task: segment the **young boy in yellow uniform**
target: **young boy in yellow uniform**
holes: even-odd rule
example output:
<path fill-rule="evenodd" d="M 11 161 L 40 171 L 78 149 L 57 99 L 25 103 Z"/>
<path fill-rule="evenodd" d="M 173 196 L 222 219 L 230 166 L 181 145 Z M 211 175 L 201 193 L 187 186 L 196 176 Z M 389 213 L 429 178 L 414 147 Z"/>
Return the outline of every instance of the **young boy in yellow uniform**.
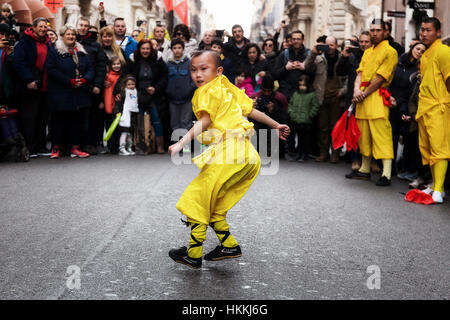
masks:
<path fill-rule="evenodd" d="M 419 146 L 422 156 L 423 165 L 429 165 L 432 174 L 433 182 L 433 187 L 422 190 L 426 193 L 431 194 L 435 203 L 443 203 L 444 187 L 445 178 L 448 165 L 448 160 L 450 160 L 450 48 L 442 43 L 439 38 L 441 34 L 441 24 L 439 20 L 435 18 L 426 18 L 421 25 L 420 37 L 423 42 L 428 48 L 422 56 L 420 64 L 420 69 L 422 80 L 419 95 L 419 103 L 416 117 L 419 127 Z"/>
<path fill-rule="evenodd" d="M 201 170 L 200 174 L 195 178 L 187 188 L 176 205 L 177 209 L 187 217 L 187 221 L 191 228 L 189 247 L 169 250 L 169 256 L 175 261 L 196 269 L 201 268 L 203 251 L 202 245 L 205 239 L 208 225 L 210 225 L 216 233 L 220 243 L 213 251 L 205 255 L 205 260 L 215 261 L 231 258 L 236 258 L 242 255 L 240 247 L 235 239 L 230 233 L 226 218 L 226 214 L 242 197 L 247 191 L 258 174 L 261 166 L 259 155 L 249 140 L 253 132 L 253 124 L 243 117 L 249 117 L 278 131 L 281 139 L 285 140 L 289 135 L 290 131 L 287 125 L 280 124 L 253 108 L 253 100 L 247 97 L 245 93 L 230 83 L 226 77 L 222 75 L 221 58 L 216 52 L 208 50 L 194 53 L 191 59 L 191 77 L 198 88 L 192 100 L 194 112 L 198 120 L 188 133 L 179 141 L 169 147 L 169 154 L 175 155 L 181 151 L 184 145 L 190 143 L 192 139 L 201 133 L 202 143 L 210 145 L 208 149 L 192 160 Z"/>
<path fill-rule="evenodd" d="M 376 159 L 382 159 L 383 165 L 383 170 L 382 175 L 375 185 L 380 186 L 387 186 L 391 184 L 392 160 L 394 156 L 392 134 L 392 129 L 389 120 L 389 107 L 391 106 L 390 95 L 387 89 L 393 78 L 395 69 L 398 61 L 398 55 L 396 50 L 390 46 L 388 40 L 385 40 L 386 36 L 385 25 L 384 21 L 377 19 L 372 22 L 369 30 L 373 46 L 365 51 L 358 69 L 354 92 L 353 102 L 357 103 L 355 116 L 359 128 L 361 132 L 359 143 L 360 152 L 362 156 L 362 164 L 359 170 L 346 175 L 347 179 L 370 179 L 371 161 L 372 156 Z"/>

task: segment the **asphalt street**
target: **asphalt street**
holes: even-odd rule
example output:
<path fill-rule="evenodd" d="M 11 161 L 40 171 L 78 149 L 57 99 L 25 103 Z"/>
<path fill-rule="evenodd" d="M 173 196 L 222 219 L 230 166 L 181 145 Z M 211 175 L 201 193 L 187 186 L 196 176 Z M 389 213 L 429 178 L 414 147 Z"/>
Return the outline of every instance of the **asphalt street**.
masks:
<path fill-rule="evenodd" d="M 176 201 L 199 170 L 193 165 L 174 165 L 168 155 L 124 157 L 105 155 L 82 159 L 63 158 L 56 160 L 41 158 L 25 163 L 0 163 L 0 299 L 240 299 L 244 300 L 261 299 L 450 299 L 450 200 L 442 205 L 425 206 L 408 203 L 403 200 L 408 184 L 395 178 L 391 187 L 376 187 L 374 176 L 371 182 L 346 180 L 343 175 L 349 171 L 349 164 L 294 163 L 281 160 L 277 174 L 259 176 L 247 194 L 228 214 L 231 231 L 240 244 L 243 252 L 242 258 L 218 262 L 203 261 L 202 270 L 193 270 L 172 261 L 167 254 L 171 248 L 187 245 L 189 230 L 180 221 L 181 215 L 175 208 Z M 216 235 L 210 229 L 203 247 L 206 254 L 217 245 Z"/>

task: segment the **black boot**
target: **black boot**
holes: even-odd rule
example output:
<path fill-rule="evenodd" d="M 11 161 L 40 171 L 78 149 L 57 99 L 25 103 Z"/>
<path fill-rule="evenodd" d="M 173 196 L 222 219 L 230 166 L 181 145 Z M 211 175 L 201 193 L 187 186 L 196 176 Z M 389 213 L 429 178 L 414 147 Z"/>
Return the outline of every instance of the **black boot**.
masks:
<path fill-rule="evenodd" d="M 188 266 L 194 269 L 198 269 L 201 268 L 202 264 L 202 258 L 193 258 L 189 257 L 187 251 L 187 247 L 182 247 L 178 249 L 171 249 L 169 252 L 169 257 L 173 259 L 175 262 L 183 264 Z"/>

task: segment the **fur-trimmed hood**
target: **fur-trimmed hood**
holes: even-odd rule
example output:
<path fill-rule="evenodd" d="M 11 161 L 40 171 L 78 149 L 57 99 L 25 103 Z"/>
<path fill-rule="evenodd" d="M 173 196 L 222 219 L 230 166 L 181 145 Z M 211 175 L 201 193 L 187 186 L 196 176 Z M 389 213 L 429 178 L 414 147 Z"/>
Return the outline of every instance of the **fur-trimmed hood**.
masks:
<path fill-rule="evenodd" d="M 62 55 L 66 54 L 70 54 L 69 53 L 68 47 L 65 44 L 62 39 L 58 39 L 55 44 L 55 48 L 58 53 Z M 80 54 L 80 52 L 82 53 L 86 55 L 87 55 L 87 51 L 84 48 L 79 42 L 75 42 L 75 47 Z"/>

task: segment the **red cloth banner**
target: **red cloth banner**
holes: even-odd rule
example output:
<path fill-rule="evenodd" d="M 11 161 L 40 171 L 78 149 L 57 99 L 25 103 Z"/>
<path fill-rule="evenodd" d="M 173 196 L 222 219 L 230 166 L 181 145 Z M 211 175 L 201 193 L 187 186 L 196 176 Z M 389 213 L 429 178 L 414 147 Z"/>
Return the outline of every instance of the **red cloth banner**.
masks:
<path fill-rule="evenodd" d="M 165 5 L 167 12 L 169 12 L 173 10 L 173 0 L 164 0 Z"/>
<path fill-rule="evenodd" d="M 47 6 L 50 10 L 53 13 L 57 13 L 59 8 L 65 7 L 64 6 L 64 0 L 45 0 L 44 2 L 45 6 Z"/>
<path fill-rule="evenodd" d="M 179 17 L 182 23 L 188 26 L 189 26 L 188 9 L 188 2 L 187 0 L 183 0 L 177 5 L 173 8 Z"/>

